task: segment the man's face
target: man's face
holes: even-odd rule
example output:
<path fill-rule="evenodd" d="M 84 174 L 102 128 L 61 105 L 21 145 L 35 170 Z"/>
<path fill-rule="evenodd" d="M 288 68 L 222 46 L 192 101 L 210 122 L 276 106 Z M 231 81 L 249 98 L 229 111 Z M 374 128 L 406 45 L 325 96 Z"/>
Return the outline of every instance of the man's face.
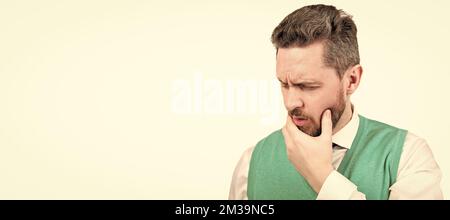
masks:
<path fill-rule="evenodd" d="M 334 68 L 326 67 L 323 62 L 323 46 L 321 42 L 317 42 L 305 47 L 279 48 L 277 55 L 276 67 L 277 77 L 281 83 L 283 97 L 285 106 L 289 114 L 292 118 L 294 122 L 301 131 L 312 136 L 318 136 L 321 132 L 321 118 L 322 114 L 326 109 L 330 109 L 332 113 L 333 128 L 339 120 L 345 108 L 346 100 L 342 84 Z"/>

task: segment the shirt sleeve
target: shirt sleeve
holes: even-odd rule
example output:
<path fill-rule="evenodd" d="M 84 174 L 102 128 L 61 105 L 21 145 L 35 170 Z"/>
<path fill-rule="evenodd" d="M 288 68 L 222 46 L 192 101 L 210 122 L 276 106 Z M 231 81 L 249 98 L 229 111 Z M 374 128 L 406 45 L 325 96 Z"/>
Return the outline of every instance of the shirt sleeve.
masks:
<path fill-rule="evenodd" d="M 443 195 L 440 184 L 442 176 L 440 169 L 434 157 L 430 148 L 425 140 L 409 132 L 405 140 L 404 150 L 401 157 L 398 171 L 397 180 L 390 188 L 390 199 L 400 200 L 408 200 L 419 199 L 424 200 L 439 199 L 439 200 L 443 199 Z"/>
<path fill-rule="evenodd" d="M 252 146 L 245 150 L 237 164 L 233 173 L 229 194 L 229 200 L 246 200 L 248 199 L 247 194 L 247 186 L 248 174 L 251 157 L 254 147 L 255 146 Z"/>
<path fill-rule="evenodd" d="M 443 199 L 443 196 L 440 184 L 441 180 L 441 171 L 434 158 L 431 150 L 425 140 L 409 132 L 408 133 L 405 139 L 403 151 L 400 158 L 398 171 L 397 180 L 390 188 L 390 200 L 433 199 Z M 336 171 L 333 171 L 326 179 L 317 197 L 318 200 L 328 200 L 335 199 L 339 200 L 355 199 L 362 200 L 366 199 L 364 194 L 357 190 L 357 186 L 350 181 L 345 177 Z"/>
<path fill-rule="evenodd" d="M 334 170 L 330 174 L 326 179 L 322 187 L 317 196 L 317 200 L 366 200 L 365 195 L 357 190 L 357 186 L 340 173 Z"/>

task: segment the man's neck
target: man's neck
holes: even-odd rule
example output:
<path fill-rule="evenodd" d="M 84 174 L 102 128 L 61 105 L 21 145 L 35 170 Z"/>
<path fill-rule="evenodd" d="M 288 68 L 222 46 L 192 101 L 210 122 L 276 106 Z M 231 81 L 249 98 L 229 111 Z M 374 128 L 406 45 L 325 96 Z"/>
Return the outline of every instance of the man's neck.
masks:
<path fill-rule="evenodd" d="M 340 118 L 333 130 L 332 134 L 334 135 L 336 133 L 348 124 L 348 123 L 351 119 L 353 114 L 353 106 L 350 101 L 348 101 L 345 108 L 343 113 Z"/>

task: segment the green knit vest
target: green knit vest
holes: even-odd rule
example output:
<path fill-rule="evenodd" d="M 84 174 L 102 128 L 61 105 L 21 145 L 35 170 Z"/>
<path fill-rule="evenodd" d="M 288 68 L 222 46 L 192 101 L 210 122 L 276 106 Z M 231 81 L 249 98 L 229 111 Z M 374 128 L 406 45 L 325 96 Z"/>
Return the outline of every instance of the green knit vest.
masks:
<path fill-rule="evenodd" d="M 376 121 L 368 119 L 359 115 L 359 125 L 358 130 L 351 147 L 346 153 L 337 170 L 340 173 L 357 186 L 358 191 L 363 192 L 368 200 L 384 200 L 389 198 L 389 187 L 396 181 L 398 166 L 405 138 L 407 131 Z M 281 130 L 277 130 L 259 142 L 253 151 L 249 168 L 247 192 L 249 200 L 283 200 L 298 199 L 309 200 L 316 199 L 317 194 L 295 168 L 291 162 L 287 158 L 285 142 Z"/>

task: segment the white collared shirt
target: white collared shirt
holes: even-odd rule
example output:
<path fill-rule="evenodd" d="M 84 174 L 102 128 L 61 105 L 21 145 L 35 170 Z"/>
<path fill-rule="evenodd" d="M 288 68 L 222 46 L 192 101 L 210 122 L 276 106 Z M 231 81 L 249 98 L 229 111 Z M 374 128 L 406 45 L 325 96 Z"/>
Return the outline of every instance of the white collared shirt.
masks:
<path fill-rule="evenodd" d="M 397 180 L 390 188 L 390 194 L 389 199 L 393 200 L 398 199 L 444 199 L 440 185 L 441 179 L 441 171 L 433 156 L 432 152 L 425 140 L 417 136 L 409 131 L 406 136 L 398 167 Z M 344 176 L 335 170 L 326 178 L 326 179 L 317 197 L 318 200 L 330 200 L 334 199 L 343 200 L 351 199 L 362 200 L 367 199 L 363 193 L 358 191 L 357 186 Z M 354 111 L 351 120 L 340 130 L 332 136 L 332 141 L 340 147 L 333 147 L 332 164 L 336 170 L 348 149 L 350 149 L 357 132 L 359 124 L 359 118 L 355 109 Z M 229 194 L 229 199 L 248 199 L 247 194 L 247 184 L 248 174 L 251 157 L 254 146 L 245 150 L 238 163 L 234 171 Z"/>

